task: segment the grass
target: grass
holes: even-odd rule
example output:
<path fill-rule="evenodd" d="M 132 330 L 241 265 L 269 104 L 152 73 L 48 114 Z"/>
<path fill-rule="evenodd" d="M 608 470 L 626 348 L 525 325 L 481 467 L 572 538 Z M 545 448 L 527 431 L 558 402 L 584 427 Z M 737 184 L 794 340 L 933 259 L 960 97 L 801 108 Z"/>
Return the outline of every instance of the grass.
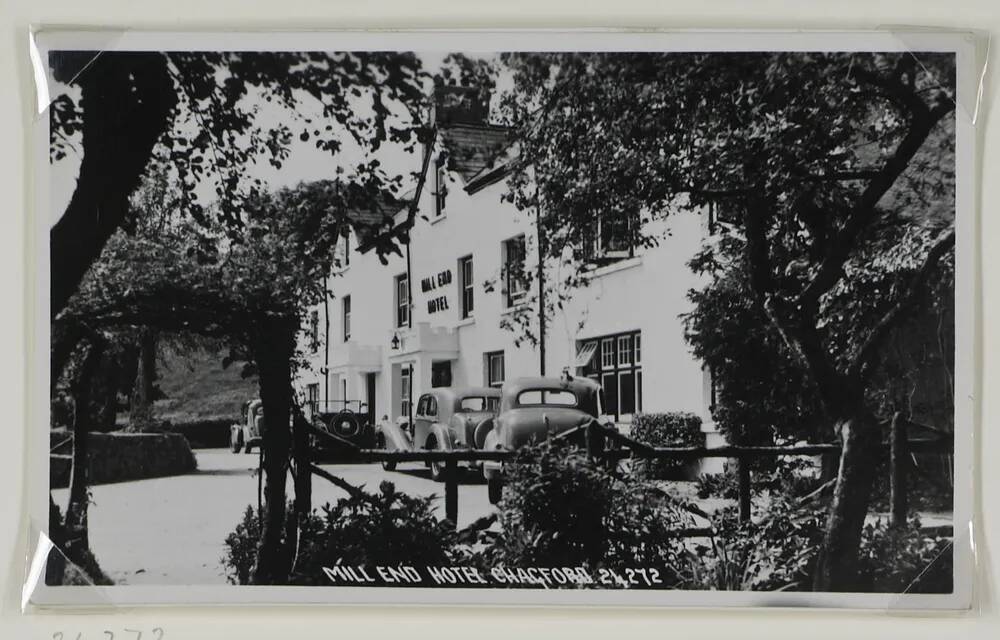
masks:
<path fill-rule="evenodd" d="M 160 358 L 157 384 L 166 397 L 154 403 L 154 412 L 157 418 L 168 420 L 175 424 L 205 420 L 226 418 L 236 420 L 240 414 L 241 405 L 248 399 L 257 395 L 258 391 L 256 378 L 245 379 L 241 377 L 239 363 L 223 370 L 221 353 L 196 350 L 175 351 L 166 348 Z"/>

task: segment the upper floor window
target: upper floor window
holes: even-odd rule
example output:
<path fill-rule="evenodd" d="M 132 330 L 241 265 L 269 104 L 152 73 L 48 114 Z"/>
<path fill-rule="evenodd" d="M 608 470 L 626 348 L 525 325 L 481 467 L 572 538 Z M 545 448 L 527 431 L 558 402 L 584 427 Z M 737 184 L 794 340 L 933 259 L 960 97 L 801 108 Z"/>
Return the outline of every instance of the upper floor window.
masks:
<path fill-rule="evenodd" d="M 505 307 L 511 307 L 523 301 L 527 295 L 527 279 L 525 271 L 525 265 L 526 243 L 525 238 L 523 234 L 505 241 L 502 246 L 503 252 L 504 287 Z"/>
<path fill-rule="evenodd" d="M 340 269 L 346 269 L 350 264 L 350 253 L 351 251 L 350 232 L 343 234 L 337 242 L 334 251 L 334 267 Z"/>
<path fill-rule="evenodd" d="M 505 363 L 503 350 L 495 352 L 490 352 L 485 354 L 486 381 L 487 386 L 494 387 L 502 386 L 505 378 Z"/>
<path fill-rule="evenodd" d="M 445 214 L 447 191 L 447 176 L 446 167 L 443 162 L 439 162 L 435 171 L 435 217 L 440 217 Z"/>
<path fill-rule="evenodd" d="M 319 324 L 319 314 L 317 310 L 314 310 L 310 312 L 309 321 L 308 334 L 310 350 L 314 352 L 318 350 L 320 341 Z"/>
<path fill-rule="evenodd" d="M 343 338 L 344 342 L 350 341 L 351 336 L 351 296 L 343 296 L 342 303 L 342 312 Z"/>
<path fill-rule="evenodd" d="M 460 279 L 459 284 L 461 296 L 461 318 L 467 318 L 472 317 L 474 309 L 474 283 L 473 260 L 472 256 L 467 256 L 459 260 L 459 269 Z"/>
<path fill-rule="evenodd" d="M 635 253 L 635 216 L 619 213 L 598 216 L 594 225 L 584 236 L 583 256 L 585 260 L 593 262 L 608 262 L 633 257 Z"/>
<path fill-rule="evenodd" d="M 408 277 L 405 273 L 395 277 L 395 283 L 396 327 L 408 327 L 410 322 L 409 289 Z"/>

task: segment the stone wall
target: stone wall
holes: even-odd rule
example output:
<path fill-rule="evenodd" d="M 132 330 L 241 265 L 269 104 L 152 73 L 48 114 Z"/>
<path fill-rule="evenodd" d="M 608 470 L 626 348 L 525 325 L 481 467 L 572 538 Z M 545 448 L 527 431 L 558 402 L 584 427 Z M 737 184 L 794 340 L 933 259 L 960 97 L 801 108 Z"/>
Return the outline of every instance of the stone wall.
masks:
<path fill-rule="evenodd" d="M 90 449 L 89 458 L 90 485 L 183 474 L 195 471 L 197 466 L 193 451 L 184 436 L 174 433 L 125 433 L 121 432 L 101 433 L 93 432 L 88 434 Z M 50 455 L 50 488 L 62 488 L 68 486 L 71 472 L 71 447 L 64 444 Z M 50 439 L 52 446 L 65 441 L 68 434 L 64 431 L 54 430 Z"/>

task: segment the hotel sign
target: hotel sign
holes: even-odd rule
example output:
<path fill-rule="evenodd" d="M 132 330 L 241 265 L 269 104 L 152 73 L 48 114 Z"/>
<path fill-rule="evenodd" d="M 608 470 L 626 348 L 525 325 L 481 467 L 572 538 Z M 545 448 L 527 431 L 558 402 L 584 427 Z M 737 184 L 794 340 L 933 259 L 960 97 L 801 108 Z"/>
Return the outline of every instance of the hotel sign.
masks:
<path fill-rule="evenodd" d="M 432 276 L 421 279 L 421 291 L 426 294 L 434 292 L 439 288 L 449 285 L 453 281 L 451 269 L 440 272 Z M 432 298 L 427 301 L 427 309 L 430 314 L 449 309 L 448 298 L 444 295 L 440 295 Z"/>

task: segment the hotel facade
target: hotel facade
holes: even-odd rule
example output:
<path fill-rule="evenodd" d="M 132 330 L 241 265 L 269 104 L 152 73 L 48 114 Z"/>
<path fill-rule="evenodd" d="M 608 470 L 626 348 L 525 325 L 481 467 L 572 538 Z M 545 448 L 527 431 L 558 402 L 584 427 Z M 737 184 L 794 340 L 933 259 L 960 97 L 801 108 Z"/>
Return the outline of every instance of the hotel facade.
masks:
<path fill-rule="evenodd" d="M 302 345 L 309 365 L 299 373 L 298 390 L 307 405 L 329 412 L 344 407 L 368 412 L 375 421 L 407 419 L 421 394 L 436 386 L 500 386 L 506 380 L 524 376 L 573 374 L 591 377 L 604 387 L 604 414 L 627 430 L 634 414 L 683 411 L 701 415 L 708 445 L 722 444 L 710 417 L 711 382 L 683 338 L 682 314 L 691 309 L 686 292 L 702 284 L 686 265 L 700 246 L 708 227 L 704 216 L 692 211 L 669 215 L 669 228 L 644 231 L 661 237 L 655 248 L 637 248 L 621 235 L 599 229 L 583 263 L 549 257 L 543 265 L 547 286 L 556 286 L 568 268 L 585 273 L 584 284 L 561 293 L 564 304 L 544 318 L 545 333 L 539 336 L 537 224 L 533 213 L 521 211 L 502 197 L 509 190 L 503 171 L 504 157 L 517 152 L 507 147 L 505 130 L 486 123 L 485 110 L 465 107 L 438 118 L 436 142 L 428 148 L 424 184 L 415 192 L 415 216 L 407 208 L 398 212 L 392 223 L 408 237 L 399 254 L 381 256 L 353 235 L 344 239 L 335 269 L 328 279 L 329 301 L 311 311 Z M 518 323 L 528 321 L 537 340 L 528 340 Z"/>

